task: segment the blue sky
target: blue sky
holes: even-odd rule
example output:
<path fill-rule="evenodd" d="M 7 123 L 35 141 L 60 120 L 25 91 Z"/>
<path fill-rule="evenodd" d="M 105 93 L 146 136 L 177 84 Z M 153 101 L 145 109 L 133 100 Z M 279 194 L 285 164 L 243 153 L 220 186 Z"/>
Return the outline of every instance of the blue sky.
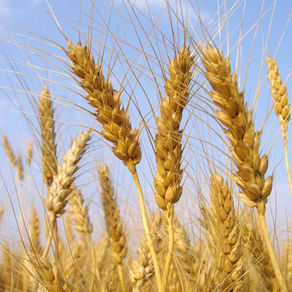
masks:
<path fill-rule="evenodd" d="M 64 40 L 59 32 L 49 12 L 44 0 L 0 0 L 0 34 L 3 38 L 0 42 L 0 66 L 1 70 L 0 85 L 2 92 L 0 99 L 0 107 L 1 119 L 0 134 L 7 134 L 15 148 L 20 151 L 31 137 L 31 131 L 19 111 L 19 101 L 23 102 L 23 110 L 27 109 L 28 115 L 34 118 L 32 109 L 28 102 L 28 96 L 21 92 L 22 88 L 21 84 L 15 82 L 15 74 L 8 71 L 13 63 L 13 68 L 22 73 L 21 78 L 25 81 L 32 93 L 38 93 L 46 78 L 62 83 L 62 76 L 53 72 L 56 68 L 38 56 L 31 47 L 26 51 L 21 48 L 15 48 L 15 40 L 33 47 L 37 47 L 59 56 L 64 56 L 61 51 L 39 36 L 65 44 Z M 238 67 L 242 66 L 239 76 L 239 84 L 242 85 L 256 26 L 259 15 L 264 16 L 259 26 L 249 69 L 245 92 L 245 96 L 251 105 L 260 79 L 261 88 L 257 105 L 256 126 L 260 128 L 264 119 L 272 105 L 267 81 L 265 79 L 266 63 L 261 71 L 263 56 L 267 53 L 274 56 L 281 38 L 282 33 L 291 17 L 292 1 L 278 1 L 276 7 L 273 0 L 264 1 L 263 10 L 265 15 L 261 12 L 262 0 L 254 1 L 238 1 L 237 10 L 229 16 L 228 23 L 232 67 L 235 69 L 238 38 L 244 8 L 245 6 L 245 20 L 242 26 L 242 36 L 252 28 L 250 33 L 243 39 L 241 48 Z M 61 0 L 63 1 L 51 0 L 50 3 L 59 20 L 62 27 L 68 36 L 74 40 L 78 40 L 78 30 L 86 32 L 91 5 L 89 1 Z M 151 30 L 150 22 L 143 15 L 149 9 L 162 30 L 169 36 L 170 32 L 164 0 L 148 0 L 147 5 L 145 0 L 136 0 L 136 4 L 139 9 L 138 16 L 145 30 Z M 122 23 L 117 36 L 121 36 L 126 32 L 125 41 L 133 43 L 134 47 L 139 47 L 137 33 L 130 27 L 128 14 L 121 0 L 115 0 L 113 7 L 113 16 L 109 25 L 113 33 L 118 23 Z M 282 223 L 285 218 L 285 212 L 289 213 L 292 207 L 283 161 L 276 169 L 276 187 L 278 202 L 278 208 Z M 285 81 L 291 73 L 292 63 L 291 59 L 292 35 L 291 23 L 289 23 L 277 54 L 277 59 L 282 77 Z M 86 124 L 85 119 L 88 119 L 88 124 L 92 121 L 78 110 L 70 109 L 67 102 L 67 107 L 60 107 L 57 111 L 60 127 L 60 137 L 67 133 L 70 138 L 74 132 L 66 123 Z M 263 150 L 267 152 L 278 130 L 278 122 L 273 111 L 264 130 Z M 217 1 L 211 1 L 199 0 L 199 4 L 202 18 L 205 24 L 218 19 L 216 15 L 217 7 Z M 67 99 L 71 98 L 75 101 L 80 100 L 64 87 L 51 83 L 50 86 L 57 103 L 63 103 L 63 98 Z M 199 23 L 195 11 L 197 1 L 189 1 L 194 4 L 194 9 L 189 6 L 188 12 L 183 14 L 188 17 L 190 33 L 199 33 Z M 279 136 L 271 152 L 271 171 L 283 157 L 281 136 Z M 111 1 L 102 1 L 96 0 L 95 19 L 95 27 L 99 29 L 98 21 L 105 5 L 105 20 L 107 20 Z M 138 51 L 126 45 L 122 47 L 124 54 L 140 62 L 139 66 L 146 65 L 145 60 L 139 57 Z M 150 107 L 137 88 L 135 95 L 140 106 L 146 114 Z M 145 51 L 154 54 L 140 26 L 138 30 L 139 37 L 145 41 Z M 223 50 L 227 52 L 226 37 L 226 26 L 223 25 L 221 36 Z M 117 77 L 124 75 L 124 63 L 118 65 L 115 73 Z M 132 105 L 131 111 L 136 125 L 139 121 L 139 115 Z M 151 80 L 151 74 L 147 74 L 145 81 L 148 90 L 153 84 Z M 265 42 L 269 29 L 270 22 L 273 12 L 274 14 L 267 46 Z M 290 151 L 290 164 L 292 164 L 292 137 L 290 137 L 289 147 Z M 220 0 L 220 16 L 224 15 L 224 2 Z M 117 44 L 111 43 L 109 39 L 107 51 L 111 51 L 112 46 L 118 49 Z M 235 1 L 226 1 L 226 10 L 230 9 Z M 5 162 L 4 167 L 9 165 L 1 148 L 0 154 Z M 157 103 L 158 94 L 154 92 L 152 101 Z M 60 147 L 64 149 L 69 145 L 66 139 Z M 287 82 L 289 94 L 291 91 L 291 80 Z M 105 160 L 111 155 L 107 153 L 103 156 Z M 99 38 L 98 32 L 94 32 L 94 37 Z M 172 0 L 171 4 L 174 8 L 176 1 Z M 31 64 L 36 64 L 39 68 L 33 68 Z M 88 108 L 85 103 L 81 101 L 82 106 Z M 132 13 L 132 21 L 137 21 Z M 219 46 L 219 36 L 215 42 Z M 80 1 L 82 5 L 82 11 L 80 14 Z M 64 84 L 69 85 L 67 77 Z M 275 195 L 271 200 L 273 206 Z M 145 170 L 149 166 L 145 162 Z M 163 55 L 161 60 L 167 60 Z M 102 29 L 107 26 L 104 22 Z M 11 86 L 14 90 L 6 89 Z M 186 1 L 181 1 L 184 6 Z M 225 22 L 223 17 L 220 22 Z M 144 141 L 148 138 L 144 135 Z M 194 146 L 198 146 L 194 140 Z M 41 83 L 39 77 L 43 78 Z M 153 68 L 157 69 L 154 63 Z"/>

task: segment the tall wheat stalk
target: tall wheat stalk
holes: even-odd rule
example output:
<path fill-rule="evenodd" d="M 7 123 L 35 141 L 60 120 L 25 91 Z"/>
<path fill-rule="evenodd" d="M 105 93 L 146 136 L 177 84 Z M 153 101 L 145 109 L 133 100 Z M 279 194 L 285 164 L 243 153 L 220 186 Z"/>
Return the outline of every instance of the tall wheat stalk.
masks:
<path fill-rule="evenodd" d="M 136 166 L 141 160 L 141 151 L 139 143 L 139 134 L 138 130 L 132 128 L 127 111 L 121 105 L 121 91 L 114 91 L 112 85 L 109 80 L 109 77 L 105 78 L 103 74 L 101 64 L 96 64 L 90 49 L 79 42 L 75 45 L 70 41 L 68 41 L 68 49 L 63 49 L 71 61 L 71 68 L 73 73 L 77 76 L 80 86 L 89 94 L 85 97 L 88 102 L 96 111 L 96 119 L 100 122 L 103 127 L 102 135 L 114 145 L 113 150 L 114 154 L 127 166 L 133 177 L 137 190 L 139 198 L 141 214 L 146 237 L 150 250 L 155 270 L 159 291 L 163 291 L 160 271 L 156 254 L 151 236 L 143 194 L 137 171 Z"/>
<path fill-rule="evenodd" d="M 234 163 L 237 170 L 234 176 L 234 179 L 243 192 L 239 194 L 240 199 L 248 206 L 257 208 L 263 238 L 267 247 L 276 276 L 278 280 L 281 291 L 288 291 L 278 264 L 268 232 L 265 215 L 267 199 L 271 192 L 272 188 L 272 177 L 265 178 L 265 174 L 268 168 L 268 158 L 265 154 L 261 157 L 259 152 L 261 133 L 255 131 L 253 121 L 253 112 L 249 111 L 243 97 L 243 92 L 239 92 L 236 73 L 231 74 L 231 68 L 228 57 L 226 57 L 217 49 L 208 44 L 205 48 L 201 46 L 202 61 L 206 71 L 205 75 L 212 89 L 209 93 L 213 103 L 220 109 L 215 112 L 230 143 L 230 150 L 232 154 Z"/>
<path fill-rule="evenodd" d="M 291 198 L 292 196 L 292 182 L 290 169 L 289 164 L 288 147 L 287 142 L 288 144 L 288 125 L 290 118 L 291 111 L 288 99 L 287 87 L 285 83 L 283 83 L 281 78 L 276 60 L 270 57 L 266 59 L 268 67 L 268 77 L 270 84 L 270 88 L 272 93 L 273 101 L 274 108 L 279 120 L 284 145 L 285 157 L 285 161 L 288 180 L 288 185 L 289 183 Z"/>
<path fill-rule="evenodd" d="M 166 290 L 168 276 L 172 260 L 174 245 L 174 230 L 173 226 L 174 208 L 174 204 L 180 199 L 182 192 L 181 182 L 183 174 L 183 169 L 181 169 L 182 153 L 182 138 L 183 132 L 180 128 L 183 110 L 189 101 L 190 90 L 189 86 L 192 75 L 192 69 L 194 62 L 190 52 L 189 48 L 184 46 L 170 63 L 168 67 L 170 77 L 165 79 L 165 87 L 166 97 L 161 100 L 160 111 L 160 118 L 157 119 L 157 132 L 155 142 L 155 154 L 157 165 L 157 172 L 154 181 L 155 191 L 156 189 L 155 197 L 157 205 L 166 212 L 169 242 L 168 251 L 165 263 L 163 279 L 163 285 Z"/>

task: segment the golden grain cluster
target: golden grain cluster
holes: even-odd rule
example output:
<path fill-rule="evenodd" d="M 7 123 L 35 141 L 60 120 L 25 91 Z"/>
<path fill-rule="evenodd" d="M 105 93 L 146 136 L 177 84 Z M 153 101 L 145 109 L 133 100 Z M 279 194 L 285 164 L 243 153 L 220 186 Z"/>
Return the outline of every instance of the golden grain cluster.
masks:
<path fill-rule="evenodd" d="M 81 91 L 92 117 L 92 124 L 84 124 L 63 155 L 61 139 L 58 135 L 58 122 L 55 115 L 56 108 L 60 106 L 52 99 L 49 83 L 39 89 L 40 94 L 34 99 L 37 119 L 37 137 L 27 145 L 24 166 L 21 154 L 16 154 L 7 137 L 2 135 L 3 148 L 16 175 L 14 183 L 17 190 L 26 185 L 44 184 L 38 188 L 41 205 L 29 201 L 27 210 L 23 210 L 23 196 L 18 200 L 19 208 L 13 209 L 17 218 L 20 240 L 2 240 L 0 247 L 1 252 L 0 271 L 0 291 L 57 291 L 75 292 L 96 291 L 148 291 L 169 292 L 192 291 L 196 292 L 227 291 L 292 291 L 292 255 L 291 240 L 278 252 L 270 235 L 267 223 L 267 204 L 273 188 L 273 172 L 269 167 L 270 153 L 263 151 L 262 129 L 257 129 L 254 109 L 245 98 L 246 94 L 239 86 L 239 78 L 229 52 L 225 53 L 215 41 L 206 37 L 197 42 L 185 26 L 183 43 L 173 39 L 171 49 L 166 46 L 168 61 L 161 66 L 162 78 L 158 78 L 152 83 L 163 82 L 156 92 L 146 93 L 161 97 L 156 106 L 152 105 L 153 125 L 142 112 L 131 94 L 127 106 L 123 105 L 127 94 L 125 87 L 128 79 L 119 80 L 122 87 L 114 89 L 113 72 L 100 54 L 89 36 L 75 43 L 65 34 L 56 22 L 65 40 L 65 45 L 57 44 L 61 48 L 63 69 L 77 85 Z M 208 166 L 205 177 L 195 177 L 192 167 L 185 159 L 190 137 L 185 133 L 189 117 L 194 115 L 192 105 L 203 99 L 207 107 L 203 111 L 222 129 L 220 136 L 226 148 L 225 166 L 220 165 L 205 152 Z M 266 76 L 269 81 L 273 105 L 279 121 L 284 143 L 286 167 L 292 196 L 292 188 L 288 150 L 288 125 L 290 114 L 287 84 L 281 79 L 276 59 L 267 56 Z M 119 173 L 110 163 L 105 164 L 94 146 L 99 137 L 113 151 L 112 160 L 117 159 L 123 163 L 128 176 L 118 189 L 114 179 Z M 96 222 L 93 209 L 82 178 L 89 175 L 88 184 L 96 180 L 99 186 L 90 197 L 98 197 L 105 222 Z M 187 180 L 204 182 L 194 187 L 193 193 L 197 192 L 197 206 L 183 206 L 183 216 L 179 210 L 180 204 L 189 194 Z M 138 217 L 125 215 L 132 208 L 129 185 L 139 201 Z M 83 170 L 90 159 L 92 151 L 99 162 L 91 165 L 93 174 Z M 32 168 L 36 168 L 41 175 L 43 181 L 33 180 L 30 175 Z M 129 109 L 134 102 L 142 120 L 133 117 Z M 153 172 L 145 175 L 139 167 L 150 163 Z M 149 150 L 141 138 L 143 131 L 147 133 L 151 146 Z M 0 221 L 5 222 L 5 209 L 0 206 Z M 149 163 L 149 155 L 142 152 L 151 150 L 154 160 Z M 142 232 L 129 232 L 134 225 L 138 231 L 140 222 Z M 102 230 L 102 224 L 106 225 L 101 237 L 95 235 Z M 145 187 L 145 180 L 150 186 L 150 193 Z M 192 210 L 200 210 L 194 218 Z M 136 67 L 133 62 L 130 66 L 133 71 Z M 145 203 L 152 200 L 154 206 Z"/>

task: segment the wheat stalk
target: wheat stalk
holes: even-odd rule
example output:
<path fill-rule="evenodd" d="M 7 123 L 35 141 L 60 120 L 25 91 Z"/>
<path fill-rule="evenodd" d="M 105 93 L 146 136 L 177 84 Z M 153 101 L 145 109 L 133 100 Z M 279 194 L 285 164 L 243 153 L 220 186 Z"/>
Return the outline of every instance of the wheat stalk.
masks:
<path fill-rule="evenodd" d="M 192 75 L 192 68 L 194 63 L 189 48 L 184 46 L 170 63 L 168 67 L 170 78 L 165 78 L 165 87 L 166 97 L 162 99 L 160 107 L 160 118 L 157 119 L 157 132 L 155 140 L 155 154 L 157 166 L 157 172 L 154 180 L 155 192 L 155 199 L 157 204 L 161 209 L 166 210 L 168 223 L 169 245 L 168 252 L 165 264 L 163 281 L 163 285 L 166 285 L 172 258 L 174 243 L 173 218 L 174 210 L 174 204 L 180 199 L 182 192 L 181 182 L 183 171 L 181 168 L 182 154 L 182 140 L 183 130 L 180 130 L 183 110 L 189 101 L 189 86 Z"/>
<path fill-rule="evenodd" d="M 136 168 L 136 166 L 141 160 L 141 151 L 139 143 L 139 134 L 138 130 L 132 128 L 127 111 L 121 105 L 121 91 L 114 91 L 108 77 L 104 77 L 101 64 L 96 64 L 90 49 L 79 42 L 75 45 L 67 39 L 68 49 L 64 49 L 64 51 L 71 61 L 71 68 L 73 72 L 79 80 L 79 84 L 87 93 L 86 99 L 90 105 L 94 107 L 96 111 L 95 115 L 97 120 L 102 124 L 103 128 L 102 135 L 114 145 L 113 150 L 114 154 L 127 166 L 133 177 L 139 197 L 140 207 L 145 233 L 155 267 L 157 282 L 162 283 L 160 279 L 160 272 L 156 253 L 154 249 L 149 227 L 143 194 Z"/>
<path fill-rule="evenodd" d="M 230 142 L 230 150 L 232 154 L 234 163 L 237 169 L 234 179 L 243 192 L 238 194 L 241 200 L 250 207 L 257 207 L 263 236 L 268 250 L 275 273 L 282 291 L 287 291 L 286 285 L 282 275 L 271 243 L 266 224 L 265 213 L 267 198 L 270 194 L 272 189 L 272 176 L 265 178 L 265 174 L 268 168 L 268 159 L 266 155 L 260 156 L 259 152 L 261 133 L 255 131 L 252 116 L 252 111 L 248 111 L 242 92 L 240 94 L 237 84 L 237 77 L 236 73 L 231 74 L 231 67 L 228 59 L 216 48 L 207 45 L 205 48 L 201 46 L 202 57 L 202 61 L 206 71 L 205 75 L 212 88 L 209 94 L 214 104 L 220 108 L 215 112 L 218 119 L 221 123 L 222 127 Z"/>
<path fill-rule="evenodd" d="M 74 176 L 78 169 L 78 164 L 85 152 L 87 144 L 90 139 L 89 131 L 86 131 L 79 134 L 72 144 L 71 147 L 65 155 L 64 155 L 62 164 L 58 166 L 58 170 L 53 179 L 53 183 L 49 189 L 48 198 L 43 201 L 48 211 L 50 232 L 48 237 L 46 246 L 43 252 L 43 257 L 46 257 L 51 243 L 53 229 L 54 229 L 56 218 L 61 217 L 63 213 L 68 201 L 68 197 L 72 191 L 73 185 L 75 178 Z"/>
<path fill-rule="evenodd" d="M 276 60 L 270 57 L 266 59 L 268 67 L 268 77 L 270 84 L 270 88 L 272 93 L 274 108 L 279 120 L 282 135 L 284 144 L 285 158 L 286 167 L 291 197 L 292 195 L 292 182 L 289 164 L 288 149 L 287 145 L 288 141 L 288 123 L 290 119 L 290 115 L 291 111 L 288 99 L 287 87 L 285 83 L 283 83 L 281 78 Z"/>

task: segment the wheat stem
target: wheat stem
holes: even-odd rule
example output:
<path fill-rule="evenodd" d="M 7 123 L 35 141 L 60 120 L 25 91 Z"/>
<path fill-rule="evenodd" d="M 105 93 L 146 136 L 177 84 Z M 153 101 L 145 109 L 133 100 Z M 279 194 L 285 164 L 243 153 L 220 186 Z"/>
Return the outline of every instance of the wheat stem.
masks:
<path fill-rule="evenodd" d="M 266 248 L 269 255 L 270 259 L 272 265 L 277 279 L 279 284 L 280 291 L 287 292 L 288 292 L 285 281 L 280 270 L 278 262 L 275 255 L 274 249 L 271 242 L 267 227 L 266 221 L 265 214 L 258 212 L 258 216 L 259 222 L 261 228 L 260 228 L 262 236 L 266 245 Z"/>
<path fill-rule="evenodd" d="M 165 264 L 164 268 L 163 283 L 164 287 L 166 287 L 170 269 L 171 264 L 173 256 L 174 246 L 174 219 L 174 205 L 171 204 L 168 208 L 167 213 L 168 233 L 169 238 L 168 243 L 168 250 Z"/>
<path fill-rule="evenodd" d="M 164 285 L 163 284 L 161 280 L 161 275 L 159 267 L 157 255 L 154 246 L 150 231 L 149 224 L 147 217 L 144 198 L 136 168 L 134 165 L 134 172 L 132 172 L 132 175 L 135 183 L 139 198 L 140 208 L 146 239 L 149 247 L 152 259 L 155 272 L 158 289 L 159 292 L 161 292 L 165 291 Z"/>
<path fill-rule="evenodd" d="M 290 190 L 291 198 L 292 196 L 292 182 L 290 169 L 289 162 L 288 150 L 287 143 L 284 145 L 285 157 L 285 162 L 287 174 L 288 180 L 288 182 Z"/>
<path fill-rule="evenodd" d="M 122 268 L 121 264 L 120 263 L 117 267 L 119 276 L 120 283 L 122 288 L 122 291 L 125 292 L 127 291 L 124 279 Z"/>

